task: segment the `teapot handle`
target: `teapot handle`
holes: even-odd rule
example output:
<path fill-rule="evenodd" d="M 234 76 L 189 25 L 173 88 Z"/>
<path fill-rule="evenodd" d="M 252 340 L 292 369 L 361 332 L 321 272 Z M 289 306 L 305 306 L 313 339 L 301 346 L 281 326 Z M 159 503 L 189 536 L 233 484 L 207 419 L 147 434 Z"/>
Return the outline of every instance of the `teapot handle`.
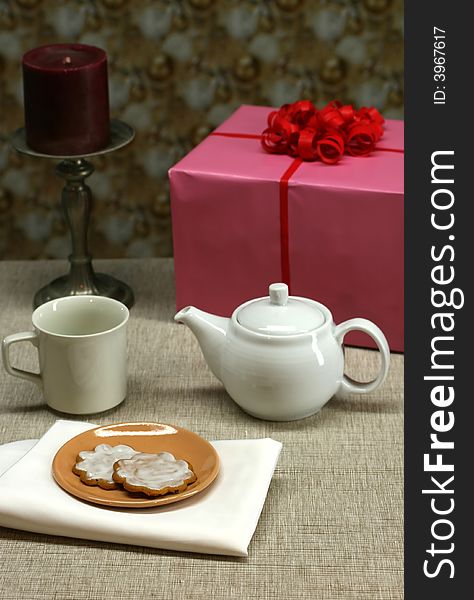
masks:
<path fill-rule="evenodd" d="M 379 373 L 375 379 L 366 383 L 358 382 L 343 374 L 342 387 L 347 391 L 355 393 L 370 393 L 379 387 L 385 380 L 388 372 L 390 361 L 390 352 L 387 340 L 380 328 L 370 321 L 362 318 L 355 318 L 346 321 L 336 326 L 334 333 L 338 342 L 342 345 L 344 336 L 349 332 L 354 330 L 361 331 L 369 335 L 375 342 L 380 352 L 381 360 L 381 368 Z"/>

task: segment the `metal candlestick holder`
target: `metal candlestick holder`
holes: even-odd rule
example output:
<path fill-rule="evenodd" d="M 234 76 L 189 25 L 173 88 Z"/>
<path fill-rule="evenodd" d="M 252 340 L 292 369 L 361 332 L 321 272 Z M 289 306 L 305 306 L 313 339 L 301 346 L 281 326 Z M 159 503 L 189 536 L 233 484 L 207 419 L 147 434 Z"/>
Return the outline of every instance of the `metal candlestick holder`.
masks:
<path fill-rule="evenodd" d="M 54 280 L 37 292 L 34 297 L 34 307 L 56 298 L 72 295 L 98 295 L 110 297 L 120 301 L 130 308 L 134 302 L 133 291 L 128 285 L 107 274 L 95 273 L 92 264 L 92 258 L 87 249 L 87 232 L 92 200 L 91 190 L 84 181 L 94 172 L 94 166 L 85 158 L 107 154 L 124 146 L 133 140 L 135 134 L 133 129 L 125 123 L 117 120 L 111 120 L 109 145 L 101 150 L 81 156 L 60 156 L 45 154 L 33 151 L 26 143 L 26 132 L 23 127 L 12 134 L 10 141 L 14 149 L 23 154 L 30 156 L 60 160 L 55 173 L 66 181 L 62 193 L 62 206 L 71 236 L 72 252 L 69 257 L 70 267 L 69 273 Z"/>

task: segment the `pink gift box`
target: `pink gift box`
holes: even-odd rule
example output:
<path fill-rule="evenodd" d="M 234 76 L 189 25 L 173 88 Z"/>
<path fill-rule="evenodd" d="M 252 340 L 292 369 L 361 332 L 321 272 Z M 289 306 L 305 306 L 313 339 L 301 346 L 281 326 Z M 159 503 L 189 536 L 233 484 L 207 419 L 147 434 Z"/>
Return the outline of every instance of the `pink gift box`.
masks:
<path fill-rule="evenodd" d="M 366 157 L 344 156 L 337 165 L 328 165 L 318 161 L 298 164 L 290 156 L 269 154 L 262 149 L 259 139 L 271 107 L 243 106 L 169 171 L 170 176 L 177 310 L 189 304 L 221 316 L 229 316 L 237 306 L 249 299 L 267 295 L 269 283 L 288 280 L 291 294 L 316 299 L 329 307 L 337 323 L 353 317 L 364 317 L 373 321 L 384 331 L 392 350 L 403 351 L 403 266 L 404 259 L 403 156 L 403 121 L 388 120 L 385 124 L 385 133 L 372 154 Z M 350 333 L 344 341 L 355 346 L 374 347 L 373 342 L 364 334 Z M 284 196 L 285 184 L 280 181 L 290 167 L 297 167 L 287 182 L 287 200 Z"/>

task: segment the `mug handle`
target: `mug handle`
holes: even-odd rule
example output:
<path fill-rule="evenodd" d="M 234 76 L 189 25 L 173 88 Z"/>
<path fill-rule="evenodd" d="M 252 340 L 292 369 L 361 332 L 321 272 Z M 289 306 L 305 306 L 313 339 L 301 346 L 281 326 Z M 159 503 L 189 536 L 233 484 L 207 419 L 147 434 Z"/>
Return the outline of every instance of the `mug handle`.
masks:
<path fill-rule="evenodd" d="M 32 372 L 17 368 L 12 366 L 10 360 L 10 347 L 12 344 L 24 341 L 28 341 L 36 347 L 38 346 L 38 336 L 36 332 L 31 331 L 29 332 L 23 332 L 10 335 L 3 339 L 2 346 L 2 357 L 4 366 L 6 371 L 13 376 L 28 380 L 40 386 L 42 385 L 42 378 L 40 374 L 32 373 Z"/>
<path fill-rule="evenodd" d="M 342 381 L 342 387 L 347 391 L 355 393 L 370 393 L 379 387 L 385 380 L 388 372 L 390 361 L 390 352 L 387 340 L 380 328 L 370 321 L 362 318 L 355 318 L 346 321 L 340 324 L 335 327 L 335 336 L 338 342 L 342 345 L 344 336 L 351 331 L 361 331 L 367 334 L 373 339 L 377 346 L 381 356 L 381 368 L 379 373 L 375 379 L 366 383 L 358 382 L 344 374 Z"/>

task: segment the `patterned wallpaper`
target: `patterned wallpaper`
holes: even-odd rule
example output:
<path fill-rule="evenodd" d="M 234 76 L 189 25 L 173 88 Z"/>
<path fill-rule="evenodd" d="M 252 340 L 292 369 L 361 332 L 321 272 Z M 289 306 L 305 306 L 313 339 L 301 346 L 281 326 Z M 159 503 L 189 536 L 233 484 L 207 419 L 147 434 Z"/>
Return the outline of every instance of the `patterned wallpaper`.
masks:
<path fill-rule="evenodd" d="M 23 124 L 21 54 L 33 47 L 52 42 L 78 41 L 103 47 L 109 56 L 109 83 L 112 115 L 132 124 L 138 132 L 135 141 L 126 149 L 93 160 L 96 170 L 88 181 L 94 192 L 94 205 L 89 231 L 89 245 L 94 257 L 170 256 L 172 248 L 167 170 L 242 103 L 272 105 L 308 98 L 320 106 L 335 98 L 358 105 L 376 105 L 387 118 L 403 118 L 403 0 L 0 0 L 0 258 L 66 257 L 71 247 L 59 206 L 61 182 L 54 174 L 53 161 L 23 157 L 11 150 L 6 142 L 7 135 Z"/>

